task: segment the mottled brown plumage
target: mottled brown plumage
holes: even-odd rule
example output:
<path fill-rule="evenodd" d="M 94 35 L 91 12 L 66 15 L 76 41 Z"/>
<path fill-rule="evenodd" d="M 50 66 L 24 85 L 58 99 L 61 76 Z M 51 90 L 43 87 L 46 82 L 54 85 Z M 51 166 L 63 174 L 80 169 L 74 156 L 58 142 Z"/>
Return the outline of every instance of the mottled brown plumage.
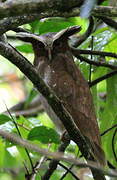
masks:
<path fill-rule="evenodd" d="M 83 135 L 90 141 L 92 147 L 92 151 L 96 160 L 102 164 L 105 163 L 103 150 L 101 148 L 101 143 L 98 126 L 95 113 L 92 97 L 87 81 L 84 78 L 79 68 L 75 65 L 73 57 L 68 44 L 68 37 L 81 30 L 81 28 L 77 26 L 74 26 L 63 30 L 57 33 L 49 33 L 41 36 L 25 33 L 19 33 L 18 36 L 21 39 L 28 42 L 31 42 L 33 46 L 35 57 L 34 63 L 40 75 L 46 83 L 54 92 L 60 99 L 78 127 Z M 47 101 L 42 97 L 42 101 L 48 113 L 54 122 L 57 126 L 59 130 L 63 131 L 64 129 L 62 124 L 58 117 L 54 113 L 51 108 L 47 105 Z"/>

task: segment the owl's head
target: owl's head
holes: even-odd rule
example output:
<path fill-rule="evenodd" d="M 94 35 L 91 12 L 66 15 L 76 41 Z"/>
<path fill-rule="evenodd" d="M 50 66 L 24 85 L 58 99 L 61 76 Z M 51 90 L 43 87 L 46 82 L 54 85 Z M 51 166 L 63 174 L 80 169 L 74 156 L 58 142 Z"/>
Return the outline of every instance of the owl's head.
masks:
<path fill-rule="evenodd" d="M 16 36 L 20 39 L 26 42 L 28 42 L 32 43 L 35 53 L 36 54 L 42 53 L 44 52 L 48 53 L 47 54 L 50 61 L 52 57 L 52 50 L 54 53 L 54 51 L 58 52 L 61 51 L 61 47 L 62 48 L 64 52 L 64 48 L 68 46 L 68 41 L 69 37 L 73 35 L 81 30 L 81 27 L 79 26 L 71 26 L 73 27 L 69 27 L 60 31 L 56 33 L 49 33 L 38 36 L 40 35 L 38 35 L 26 32 L 22 32 L 18 33 L 17 34 Z"/>

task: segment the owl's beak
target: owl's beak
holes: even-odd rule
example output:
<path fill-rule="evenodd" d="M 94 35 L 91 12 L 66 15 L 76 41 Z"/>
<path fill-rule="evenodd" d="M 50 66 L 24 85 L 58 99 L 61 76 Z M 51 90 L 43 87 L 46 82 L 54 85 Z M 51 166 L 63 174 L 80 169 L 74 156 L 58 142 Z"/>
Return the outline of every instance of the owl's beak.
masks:
<path fill-rule="evenodd" d="M 52 59 L 52 48 L 49 47 L 47 50 L 48 52 L 48 56 L 50 62 Z"/>

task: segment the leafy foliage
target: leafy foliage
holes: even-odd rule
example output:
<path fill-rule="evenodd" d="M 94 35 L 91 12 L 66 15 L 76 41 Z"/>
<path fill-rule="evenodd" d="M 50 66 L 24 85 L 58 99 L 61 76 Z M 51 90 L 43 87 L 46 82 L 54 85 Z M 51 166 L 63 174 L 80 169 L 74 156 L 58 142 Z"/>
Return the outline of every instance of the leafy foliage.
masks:
<path fill-rule="evenodd" d="M 33 128 L 28 135 L 28 139 L 31 140 L 38 140 L 43 143 L 47 144 L 48 143 L 53 143 L 58 144 L 60 143 L 59 136 L 55 130 L 51 128 L 44 126 L 40 126 Z"/>
<path fill-rule="evenodd" d="M 10 119 L 7 115 L 1 114 L 0 115 L 0 125 L 1 125 L 9 121 L 11 121 L 11 117 Z"/>

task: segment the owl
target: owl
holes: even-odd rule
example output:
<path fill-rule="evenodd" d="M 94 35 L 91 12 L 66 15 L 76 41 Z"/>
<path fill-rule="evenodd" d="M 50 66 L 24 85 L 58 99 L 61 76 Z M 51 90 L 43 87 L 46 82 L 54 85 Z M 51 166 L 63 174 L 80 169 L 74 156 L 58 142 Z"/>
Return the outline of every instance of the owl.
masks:
<path fill-rule="evenodd" d="M 32 34 L 27 32 L 17 33 L 17 37 L 26 42 L 32 43 L 33 48 L 35 57 L 34 60 L 34 65 L 38 72 L 41 77 L 44 81 L 52 90 L 55 94 L 61 101 L 65 108 L 70 114 L 77 127 L 78 127 L 83 136 L 90 142 L 92 151 L 95 158 L 101 165 L 105 165 L 105 160 L 104 153 L 101 147 L 101 141 L 95 112 L 91 93 L 87 82 L 84 78 L 80 70 L 76 65 L 72 54 L 70 50 L 69 41 L 68 41 L 70 37 L 81 30 L 81 27 L 77 26 L 73 26 L 68 28 L 67 28 L 55 33 L 54 32 L 41 35 Z M 48 104 L 45 98 L 42 95 L 41 99 L 43 106 L 44 104 L 45 109 L 61 133 L 63 132 L 65 128 L 62 123 Z"/>

